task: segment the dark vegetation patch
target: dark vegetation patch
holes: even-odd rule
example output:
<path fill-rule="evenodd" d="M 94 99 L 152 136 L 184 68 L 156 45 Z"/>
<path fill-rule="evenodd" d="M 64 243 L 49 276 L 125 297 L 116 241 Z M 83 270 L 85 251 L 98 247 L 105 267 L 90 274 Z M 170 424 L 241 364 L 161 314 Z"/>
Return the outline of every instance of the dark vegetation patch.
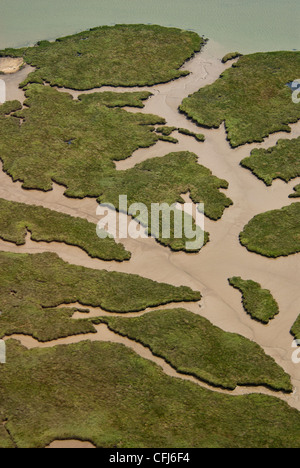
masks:
<path fill-rule="evenodd" d="M 285 52 L 257 53 L 243 56 L 214 83 L 201 89 L 197 92 L 183 100 L 180 110 L 203 127 L 219 128 L 224 120 L 229 142 L 233 148 L 246 143 L 262 142 L 264 138 L 273 133 L 281 131 L 291 132 L 289 124 L 297 122 L 300 118 L 300 106 L 292 102 L 291 90 L 286 84 L 293 81 L 300 76 L 300 52 Z"/>
<path fill-rule="evenodd" d="M 7 344 L 8 363 L 0 368 L 0 391 L 1 395 L 0 412 L 2 420 L 7 419 L 7 427 L 19 448 L 43 447 L 58 439 L 73 439 L 90 441 L 100 448 L 140 448 L 163 447 L 205 448 L 209 447 L 224 448 L 298 448 L 300 443 L 300 413 L 283 401 L 266 395 L 256 394 L 235 397 L 210 391 L 192 383 L 169 377 L 156 365 L 140 357 L 130 349 L 118 344 L 86 341 L 73 345 L 42 349 L 27 350 L 12 339 Z M 0 433 L 0 446 L 7 445 L 7 438 Z"/>
<path fill-rule="evenodd" d="M 104 26 L 70 36 L 59 38 L 55 42 L 41 41 L 36 46 L 19 49 L 7 49 L 0 51 L 0 56 L 22 57 L 26 63 L 38 69 L 31 73 L 23 84 L 47 82 L 54 86 L 65 87 L 80 90 L 92 89 L 106 85 L 115 86 L 148 86 L 172 80 L 187 75 L 188 71 L 180 70 L 181 66 L 196 52 L 200 51 L 205 42 L 198 34 L 174 28 L 169 28 L 153 25 L 117 25 L 112 27 Z"/>
<path fill-rule="evenodd" d="M 78 247 L 87 252 L 90 257 L 106 260 L 116 260 L 118 261 L 129 260 L 131 255 L 127 252 L 122 244 L 117 244 L 114 239 L 108 237 L 101 239 L 97 236 L 96 229 L 96 225 L 78 217 L 74 217 L 38 206 L 34 206 L 22 203 L 8 201 L 0 198 L 0 238 L 6 241 L 15 243 L 17 245 L 25 245 L 27 232 L 31 232 L 31 238 L 33 241 L 56 242 L 62 242 L 66 244 Z"/>
<path fill-rule="evenodd" d="M 300 252 L 300 203 L 294 203 L 281 209 L 269 211 L 255 216 L 244 228 L 240 235 L 240 241 L 242 245 L 246 247 L 249 251 L 257 253 L 267 257 L 276 258 L 282 256 L 286 256 Z"/>
<path fill-rule="evenodd" d="M 242 56 L 242 54 L 238 52 L 233 52 L 226 54 L 222 59 L 222 63 L 224 63 L 224 64 L 228 62 L 229 61 L 233 60 Z"/>
<path fill-rule="evenodd" d="M 266 149 L 255 149 L 251 152 L 251 156 L 241 161 L 242 166 L 249 169 L 260 179 L 264 181 L 266 185 L 271 186 L 274 179 L 280 179 L 286 182 L 288 182 L 293 179 L 300 176 L 300 136 L 299 138 L 290 140 L 279 140 L 276 146 Z"/>
<path fill-rule="evenodd" d="M 151 221 L 150 213 L 151 203 L 166 204 L 171 205 L 185 202 L 180 195 L 189 192 L 191 199 L 194 203 L 204 203 L 204 214 L 214 220 L 221 218 L 226 207 L 230 207 L 232 201 L 218 189 L 228 187 L 228 183 L 212 175 L 211 171 L 198 163 L 198 159 L 195 154 L 187 152 L 176 152 L 161 158 L 153 158 L 139 164 L 133 168 L 125 171 L 117 171 L 114 177 L 109 180 L 99 199 L 100 203 L 111 203 L 120 210 L 118 193 L 126 194 L 128 198 L 128 206 L 136 202 L 144 204 L 147 208 L 147 213 L 129 213 L 144 225 L 149 227 L 149 232 L 157 238 L 159 242 L 175 251 L 182 250 L 188 251 L 186 247 L 186 242 L 195 240 L 195 236 L 188 240 L 185 233 L 180 230 L 181 237 L 175 237 L 174 232 L 175 223 L 172 218 L 170 237 L 164 239 L 161 235 L 161 228 L 159 235 L 154 231 Z M 204 235 L 204 243 L 208 242 L 208 234 Z M 200 247 L 195 246 L 195 251 L 199 251 Z M 196 234 L 196 229 L 193 223 L 193 229 Z"/>
<path fill-rule="evenodd" d="M 295 186 L 293 190 L 295 191 L 288 197 L 293 198 L 299 198 L 300 196 L 300 184 L 296 186 Z"/>
<path fill-rule="evenodd" d="M 268 324 L 279 312 L 279 307 L 277 303 L 273 297 L 270 291 L 262 288 L 260 284 L 255 282 L 251 280 L 244 280 L 239 277 L 233 277 L 229 279 L 229 284 L 240 291 L 242 295 L 242 301 L 245 311 L 254 319 L 263 323 L 264 324 Z"/>
<path fill-rule="evenodd" d="M 97 197 L 101 192 L 101 181 L 105 175 L 109 177 L 115 172 L 114 160 L 122 160 L 130 157 L 135 150 L 153 145 L 159 139 L 153 130 L 152 125 L 164 123 L 164 119 L 157 116 L 138 113 L 131 113 L 119 108 L 110 108 L 103 104 L 104 97 L 100 93 L 81 96 L 79 101 L 73 101 L 72 96 L 41 85 L 31 85 L 26 91 L 25 108 L 8 117 L 2 116 L 0 120 L 0 156 L 4 165 L 4 169 L 12 178 L 23 182 L 23 188 L 51 191 L 53 181 L 66 187 L 66 195 L 81 198 L 88 196 Z M 110 103 L 115 99 L 119 100 L 120 96 L 111 96 Z M 140 92 L 132 98 L 140 99 Z M 125 103 L 130 102 L 131 98 L 125 97 Z M 25 119 L 20 127 L 19 119 Z M 73 144 L 66 144 L 71 140 Z"/>
<path fill-rule="evenodd" d="M 92 324 L 84 320 L 76 320 L 71 318 L 74 312 L 69 309 L 54 309 L 62 304 L 70 304 L 78 302 L 85 306 L 100 307 L 108 311 L 124 313 L 143 310 L 148 307 L 157 306 L 171 302 L 192 301 L 200 301 L 201 295 L 187 287 L 181 287 L 177 288 L 167 284 L 159 283 L 134 275 L 90 269 L 65 263 L 56 254 L 48 253 L 31 255 L 0 252 L 1 277 L 0 286 L 0 336 L 10 335 L 15 333 L 28 334 L 41 341 L 47 341 L 75 334 L 86 333 L 94 331 Z"/>
<path fill-rule="evenodd" d="M 291 334 L 298 340 L 300 340 L 300 315 L 299 315 L 296 321 L 293 325 L 291 329 Z"/>
<path fill-rule="evenodd" d="M 135 92 L 112 92 L 106 91 L 104 92 L 99 92 L 88 94 L 83 94 L 78 97 L 79 101 L 81 101 L 88 105 L 89 104 L 96 106 L 99 105 L 99 106 L 104 105 L 109 108 L 120 107 L 129 107 L 144 108 L 144 101 L 148 99 L 153 94 L 147 91 Z"/>
<path fill-rule="evenodd" d="M 179 141 L 175 138 L 171 136 L 169 136 L 161 135 L 160 137 L 159 135 L 159 140 L 175 144 L 179 143 Z"/>
<path fill-rule="evenodd" d="M 162 126 L 157 128 L 156 127 L 156 132 L 159 133 L 160 133 L 164 136 L 170 136 L 173 131 L 177 130 L 177 127 L 169 126 Z"/>
<path fill-rule="evenodd" d="M 190 191 L 193 202 L 205 202 L 205 215 L 217 220 L 222 216 L 224 209 L 233 203 L 218 188 L 228 188 L 228 183 L 213 176 L 209 170 L 198 164 L 196 156 L 190 153 L 173 153 L 163 158 L 153 159 L 126 171 L 116 171 L 114 161 L 126 159 L 137 149 L 155 144 L 159 138 L 152 125 L 164 123 L 161 117 L 139 113 L 131 113 L 122 109 L 108 108 L 105 102 L 123 99 L 123 103 L 129 103 L 131 98 L 110 95 L 109 99 L 100 93 L 80 96 L 78 101 L 73 101 L 70 95 L 41 85 L 30 85 L 26 92 L 26 108 L 9 116 L 0 117 L 0 157 L 5 171 L 15 180 L 21 180 L 24 188 L 30 189 L 51 190 L 53 181 L 66 187 L 65 195 L 78 198 L 90 196 L 118 207 L 120 194 L 128 196 L 129 204 L 136 202 L 143 203 L 149 206 L 150 202 L 167 203 L 175 203 L 182 200 L 180 194 Z M 175 250 L 185 250 L 186 239 L 175 239 L 166 237 L 161 243 Z M 132 100 L 146 98 L 139 93 L 134 93 Z M 23 119 L 23 123 L 20 127 L 19 119 Z M 162 135 L 162 139 L 173 139 Z"/>
<path fill-rule="evenodd" d="M 187 129 L 183 128 L 179 128 L 178 131 L 181 134 L 194 137 L 197 141 L 202 142 L 206 141 L 205 140 L 205 136 L 202 134 L 192 132 Z"/>

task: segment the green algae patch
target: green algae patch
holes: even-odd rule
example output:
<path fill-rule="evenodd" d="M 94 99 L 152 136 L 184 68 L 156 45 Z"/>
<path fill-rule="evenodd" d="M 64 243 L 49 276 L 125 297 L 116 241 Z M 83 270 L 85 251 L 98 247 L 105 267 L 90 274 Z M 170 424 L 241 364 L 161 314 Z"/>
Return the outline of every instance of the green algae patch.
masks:
<path fill-rule="evenodd" d="M 2 421 L 1 414 L 1 409 L 0 411 L 0 448 L 8 449 L 15 448 L 17 447 L 11 438 L 5 427 L 6 423 L 6 421 Z"/>
<path fill-rule="evenodd" d="M 146 91 L 136 92 L 115 92 L 105 91 L 103 92 L 99 92 L 88 94 L 83 94 L 79 95 L 78 100 L 87 104 L 91 104 L 97 106 L 105 106 L 110 108 L 119 107 L 127 107 L 142 108 L 145 106 L 144 101 L 151 97 L 152 93 Z"/>
<path fill-rule="evenodd" d="M 255 343 L 237 334 L 228 333 L 213 325 L 206 319 L 184 309 L 175 309 L 150 312 L 138 318 L 102 317 L 98 321 L 107 323 L 110 329 L 115 332 L 141 343 L 149 348 L 155 355 L 164 359 L 179 372 L 193 376 L 212 385 L 233 390 L 239 385 L 266 386 L 275 390 L 292 391 L 290 377 Z"/>
<path fill-rule="evenodd" d="M 255 149 L 251 152 L 251 156 L 242 160 L 241 163 L 242 167 L 249 169 L 268 186 L 272 185 L 273 180 L 278 179 L 288 182 L 293 179 L 300 176 L 300 136 L 299 138 L 290 140 L 279 140 L 276 146 L 266 149 Z"/>
<path fill-rule="evenodd" d="M 124 96 L 118 93 L 81 95 L 78 101 L 74 101 L 68 93 L 62 93 L 51 88 L 36 84 L 28 86 L 24 110 L 11 111 L 11 107 L 6 107 L 4 112 L 10 115 L 0 115 L 0 157 L 3 162 L 3 170 L 14 179 L 22 181 L 23 188 L 50 191 L 54 182 L 66 187 L 65 195 L 74 198 L 97 197 L 99 201 L 111 204 L 117 208 L 119 204 L 119 195 L 127 195 L 129 203 L 145 203 L 149 209 L 150 202 L 169 203 L 183 202 L 181 194 L 190 191 L 192 200 L 196 203 L 205 203 L 205 214 L 212 219 L 218 219 L 222 216 L 224 209 L 233 203 L 219 189 L 228 187 L 228 183 L 213 176 L 208 169 L 198 164 L 196 155 L 187 152 L 170 154 L 163 158 L 156 158 L 126 171 L 116 171 L 115 162 L 129 158 L 135 150 L 152 146 L 161 138 L 178 142 L 170 136 L 160 135 L 154 131 L 153 125 L 163 124 L 165 120 L 157 116 L 140 113 L 131 113 L 123 109 L 109 106 L 114 105 L 137 104 L 147 98 L 148 93 L 128 93 Z M 172 233 L 170 238 L 161 239 L 162 244 L 174 250 L 185 250 L 186 241 L 183 237 L 174 239 Z M 207 234 L 203 242 L 209 241 Z M 198 252 L 202 246 L 193 249 Z"/>
<path fill-rule="evenodd" d="M 245 311 L 254 319 L 263 323 L 264 324 L 268 324 L 279 312 L 279 307 L 277 303 L 273 297 L 270 291 L 262 288 L 260 284 L 255 282 L 251 280 L 244 280 L 239 277 L 233 277 L 229 279 L 229 284 L 242 293 L 242 301 Z"/>
<path fill-rule="evenodd" d="M 159 140 L 175 144 L 179 143 L 179 141 L 175 138 L 171 136 L 161 135 L 159 136 Z"/>
<path fill-rule="evenodd" d="M 194 137 L 196 140 L 200 142 L 204 142 L 205 140 L 205 136 L 202 134 L 197 133 L 189 131 L 188 129 L 183 128 L 179 128 L 178 131 L 181 134 Z"/>
<path fill-rule="evenodd" d="M 127 252 L 122 244 L 117 244 L 114 239 L 108 237 L 101 239 L 97 236 L 96 229 L 96 225 L 78 217 L 74 217 L 39 206 L 35 206 L 16 202 L 8 201 L 0 198 L 0 216 L 1 220 L 0 231 L 0 238 L 6 241 L 15 243 L 17 245 L 25 245 L 27 232 L 30 232 L 32 241 L 59 242 L 78 247 L 85 251 L 90 257 L 110 261 L 114 260 L 119 261 L 130 260 L 131 254 Z"/>
<path fill-rule="evenodd" d="M 296 338 L 294 339 L 300 340 L 300 314 L 297 319 L 293 325 L 291 329 L 291 334 Z"/>
<path fill-rule="evenodd" d="M 107 311 L 124 313 L 143 310 L 148 307 L 154 307 L 172 302 L 191 301 L 198 301 L 202 298 L 199 292 L 195 292 L 187 287 L 175 287 L 170 285 L 149 280 L 139 276 L 102 270 L 94 270 L 65 263 L 56 254 L 48 253 L 31 255 L 0 252 L 1 277 L 0 286 L 0 337 L 15 334 L 28 334 L 41 341 L 47 341 L 75 334 L 87 333 L 95 331 L 93 325 L 84 319 L 79 321 L 71 318 L 75 310 L 71 310 L 65 307 L 56 309 L 60 305 L 79 303 L 85 306 L 100 307 Z"/>
<path fill-rule="evenodd" d="M 298 184 L 298 185 L 294 187 L 293 192 L 289 197 L 290 198 L 299 198 L 300 196 L 300 184 Z"/>
<path fill-rule="evenodd" d="M 175 152 L 162 157 L 152 158 L 136 165 L 134 168 L 123 171 L 116 172 L 115 178 L 110 180 L 110 185 L 107 184 L 99 200 L 103 203 L 109 202 L 118 207 L 118 193 L 123 193 L 128 195 L 128 204 L 136 201 L 144 203 L 146 206 L 151 203 L 160 203 L 164 202 L 170 205 L 177 202 L 182 203 L 181 195 L 190 191 L 191 200 L 195 203 L 205 203 L 204 212 L 206 216 L 213 220 L 217 220 L 221 218 L 225 209 L 232 205 L 232 201 L 219 190 L 228 188 L 228 182 L 213 175 L 211 171 L 198 163 L 198 158 L 194 153 L 188 152 Z"/>
<path fill-rule="evenodd" d="M 187 75 L 188 71 L 180 70 L 181 66 L 197 52 L 199 52 L 206 41 L 195 33 L 174 28 L 167 28 L 155 25 L 117 25 L 112 27 L 106 26 L 99 27 L 70 36 L 59 38 L 54 42 L 42 41 L 33 47 L 18 49 L 7 49 L 0 51 L 0 56 L 22 57 L 27 64 L 34 66 L 38 69 L 31 73 L 23 84 L 41 82 L 46 81 L 52 85 L 80 90 L 92 89 L 106 85 L 111 86 L 148 86 L 172 80 Z"/>
<path fill-rule="evenodd" d="M 177 127 L 171 126 L 161 126 L 157 128 L 156 127 L 156 132 L 159 133 L 160 133 L 164 136 L 169 136 L 171 135 L 173 131 L 177 130 Z"/>
<path fill-rule="evenodd" d="M 242 56 L 242 54 L 238 52 L 233 52 L 226 54 L 222 59 L 222 63 L 224 63 L 224 64 L 228 62 L 229 61 L 233 60 Z"/>
<path fill-rule="evenodd" d="M 261 142 L 270 134 L 281 131 L 290 132 L 289 124 L 297 122 L 300 118 L 300 106 L 293 103 L 291 90 L 288 85 L 300 76 L 300 52 L 290 52 L 279 52 L 257 53 L 243 56 L 229 69 L 222 73 L 221 77 L 214 83 L 201 89 L 194 94 L 183 100 L 180 110 L 201 126 L 211 128 L 219 128 L 224 120 L 229 142 L 233 148 L 246 143 Z"/>
<path fill-rule="evenodd" d="M 163 219 L 161 215 L 159 230 L 154 228 L 152 222 L 153 204 L 162 208 L 166 203 L 168 207 L 175 207 L 176 203 L 183 204 L 184 200 L 181 195 L 189 192 L 193 203 L 204 203 L 204 214 L 211 219 L 216 220 L 222 217 L 224 210 L 232 204 L 232 200 L 219 190 L 228 188 L 227 182 L 214 176 L 209 169 L 199 164 L 197 156 L 189 152 L 175 152 L 162 157 L 153 158 L 139 164 L 133 168 L 125 171 L 117 171 L 113 178 L 109 178 L 109 183 L 105 183 L 99 202 L 112 204 L 120 211 L 119 194 L 126 194 L 129 205 L 134 206 L 135 203 L 143 204 L 141 209 L 129 213 L 139 222 L 148 229 L 149 234 L 153 235 L 159 243 L 170 248 L 175 251 L 197 252 L 209 241 L 209 234 L 203 231 L 200 225 L 196 226 L 191 216 L 187 213 L 180 213 L 176 207 L 177 216 L 171 213 L 170 234 L 163 235 L 162 224 Z M 181 223 L 180 232 L 176 232 L 179 225 L 178 215 Z M 191 241 L 194 245 L 187 245 Z"/>
<path fill-rule="evenodd" d="M 22 181 L 23 188 L 47 191 L 52 190 L 53 181 L 66 187 L 66 195 L 81 198 L 88 196 L 97 197 L 101 192 L 101 181 L 104 175 L 110 175 L 115 172 L 114 160 L 122 160 L 130 157 L 135 150 L 152 146 L 159 140 L 153 129 L 152 125 L 164 123 L 164 119 L 157 116 L 138 113 L 131 113 L 119 108 L 111 108 L 104 104 L 108 102 L 107 98 L 100 93 L 81 96 L 79 101 L 73 101 L 71 94 L 59 92 L 49 87 L 36 84 L 28 87 L 26 94 L 25 108 L 8 116 L 0 116 L 0 157 L 3 162 L 3 168 L 13 179 Z M 130 98 L 124 98 L 127 103 L 135 99 L 140 100 L 141 94 L 136 94 Z M 118 94 L 109 98 L 110 104 L 121 98 Z"/>
<path fill-rule="evenodd" d="M 300 252 L 300 203 L 295 203 L 277 210 L 269 211 L 255 216 L 244 228 L 240 235 L 240 241 L 242 245 L 252 252 L 268 257 L 275 258 L 291 255 Z"/>
<path fill-rule="evenodd" d="M 51 348 L 27 350 L 14 340 L 8 340 L 7 345 L 7 364 L 0 367 L 1 419 L 7 421 L 6 426 L 17 446 L 21 448 L 41 448 L 58 439 L 73 439 L 90 441 L 99 448 L 162 448 L 166 447 L 203 448 L 211 447 L 220 448 L 298 448 L 300 443 L 300 413 L 280 399 L 260 394 L 245 395 L 237 397 L 210 391 L 192 383 L 170 377 L 164 374 L 160 367 L 140 357 L 133 351 L 120 344 L 87 341 L 76 344 Z"/>
<path fill-rule="evenodd" d="M 184 128 L 180 128 L 167 126 L 155 128 L 157 133 L 161 133 L 164 137 L 169 136 L 173 133 L 171 132 L 177 131 L 181 134 L 194 137 L 197 141 L 202 142 L 206 141 L 205 140 L 205 136 L 202 134 L 192 132 L 189 130 Z M 165 139 L 165 141 L 169 141 L 167 140 Z"/>

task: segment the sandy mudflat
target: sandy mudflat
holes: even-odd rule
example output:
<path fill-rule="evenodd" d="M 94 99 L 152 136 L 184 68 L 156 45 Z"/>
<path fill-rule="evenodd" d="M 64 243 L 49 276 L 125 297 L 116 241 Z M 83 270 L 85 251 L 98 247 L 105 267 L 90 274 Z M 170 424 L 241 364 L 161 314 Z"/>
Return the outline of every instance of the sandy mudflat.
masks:
<path fill-rule="evenodd" d="M 12 74 L 15 73 L 20 70 L 24 62 L 23 63 L 23 58 L 17 58 L 3 57 L 5 58 L 0 58 L 0 73 L 8 74 Z"/>
<path fill-rule="evenodd" d="M 170 83 L 142 89 L 150 90 L 154 95 L 147 102 L 142 112 L 160 115 L 167 120 L 167 125 L 186 128 L 206 135 L 206 143 L 199 143 L 194 138 L 174 133 L 180 143 L 176 145 L 159 141 L 154 147 L 137 150 L 130 159 L 116 163 L 117 170 L 125 170 L 144 160 L 176 151 L 188 150 L 197 154 L 200 163 L 212 170 L 215 175 L 229 181 L 229 188 L 225 193 L 234 201 L 234 206 L 226 209 L 223 218 L 217 222 L 206 220 L 205 229 L 210 232 L 211 242 L 198 254 L 174 253 L 158 244 L 152 239 L 125 239 L 120 240 L 133 255 L 129 263 L 105 262 L 91 258 L 80 249 L 57 243 L 36 243 L 28 239 L 26 245 L 21 247 L 0 241 L 0 250 L 19 252 L 30 252 L 55 251 L 63 259 L 71 263 L 97 269 L 134 273 L 151 279 L 176 285 L 186 285 L 201 291 L 203 298 L 200 304 L 187 304 L 188 309 L 207 318 L 213 323 L 226 331 L 235 332 L 255 341 L 291 375 L 295 390 L 292 395 L 277 395 L 300 410 L 300 365 L 293 364 L 291 357 L 294 350 L 292 346 L 293 339 L 289 332 L 299 313 L 299 292 L 300 254 L 277 259 L 268 259 L 249 252 L 239 244 L 239 233 L 253 216 L 268 210 L 280 208 L 294 202 L 288 196 L 299 180 L 295 179 L 288 184 L 277 180 L 269 189 L 247 170 L 239 166 L 240 161 L 254 148 L 273 146 L 279 138 L 292 138 L 300 136 L 300 123 L 292 125 L 292 134 L 280 133 L 272 135 L 261 144 L 246 145 L 232 150 L 227 142 L 224 126 L 217 130 L 200 129 L 177 110 L 181 100 L 202 87 L 215 81 L 223 70 L 231 66 L 230 62 L 223 66 L 214 43 L 210 44 L 183 67 L 191 71 L 190 75 Z M 0 197 L 11 200 L 40 205 L 97 223 L 95 199 L 77 200 L 63 197 L 63 188 L 55 185 L 53 191 L 47 193 L 23 190 L 19 182 L 14 183 L 6 174 L 0 171 Z M 263 287 L 271 290 L 280 306 L 280 314 L 267 327 L 254 321 L 243 310 L 240 293 L 229 286 L 227 280 L 230 276 L 239 276 L 259 282 Z M 75 339 L 83 340 L 87 338 L 122 342 L 146 358 L 153 360 L 163 367 L 165 372 L 173 372 L 162 359 L 159 364 L 140 346 L 107 332 L 102 325 L 96 335 L 89 337 L 83 335 Z M 10 95 L 20 95 L 21 91 L 17 89 L 17 79 L 11 84 Z M 28 346 L 45 346 L 26 338 Z M 254 390 L 246 387 L 236 392 L 250 393 Z M 24 70 L 21 70 L 19 83 L 24 79 Z M 75 99 L 80 94 L 69 90 Z M 111 88 L 115 91 L 124 91 L 124 88 Z M 70 337 L 66 342 L 73 342 L 74 337 Z M 110 88 L 101 88 L 100 92 Z M 134 112 L 142 110 L 129 109 Z"/>

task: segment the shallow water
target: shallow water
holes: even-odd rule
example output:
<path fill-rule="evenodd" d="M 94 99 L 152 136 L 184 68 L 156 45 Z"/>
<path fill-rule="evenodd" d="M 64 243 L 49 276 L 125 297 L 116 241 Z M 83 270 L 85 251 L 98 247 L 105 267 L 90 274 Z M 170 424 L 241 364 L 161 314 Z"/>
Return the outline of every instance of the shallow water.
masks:
<path fill-rule="evenodd" d="M 243 53 L 272 50 L 285 50 L 300 49 L 300 37 L 299 28 L 300 6 L 299 0 L 223 0 L 69 0 L 62 1 L 58 0 L 10 0 L 0 0 L 0 48 L 22 46 L 32 44 L 42 39 L 51 39 L 103 24 L 128 23 L 153 23 L 170 26 L 192 29 L 222 45 L 224 52 L 237 50 Z"/>

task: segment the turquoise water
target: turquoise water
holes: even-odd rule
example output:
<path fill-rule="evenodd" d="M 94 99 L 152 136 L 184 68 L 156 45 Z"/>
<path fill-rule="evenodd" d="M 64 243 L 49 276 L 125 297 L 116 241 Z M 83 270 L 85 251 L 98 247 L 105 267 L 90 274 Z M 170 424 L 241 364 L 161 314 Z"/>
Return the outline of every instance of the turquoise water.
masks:
<path fill-rule="evenodd" d="M 300 31 L 299 33 L 300 0 L 138 0 L 0 0 L 0 48 L 12 46 L 16 47 L 35 43 L 41 39 L 54 39 L 60 36 L 74 33 L 92 27 L 104 24 L 127 23 L 153 23 L 170 26 L 192 29 L 222 45 L 226 51 L 239 51 L 245 53 L 257 51 L 300 49 Z"/>

